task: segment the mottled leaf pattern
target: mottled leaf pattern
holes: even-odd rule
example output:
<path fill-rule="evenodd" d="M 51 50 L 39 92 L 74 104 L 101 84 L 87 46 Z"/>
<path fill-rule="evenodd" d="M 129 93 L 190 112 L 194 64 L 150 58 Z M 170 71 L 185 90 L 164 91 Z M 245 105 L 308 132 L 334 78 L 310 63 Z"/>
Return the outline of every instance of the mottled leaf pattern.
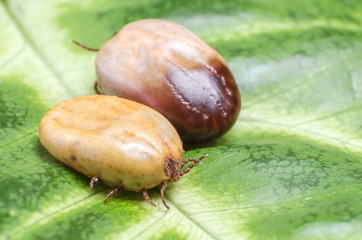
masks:
<path fill-rule="evenodd" d="M 362 234 L 362 20 L 362 4 L 357 0 L 283 1 L 279 0 L 183 1 L 140 0 L 128 1 L 96 0 L 75 1 L 65 0 L 44 1 L 1 0 L 0 6 L 0 239 L 259 239 L 359 239 Z M 93 193 L 89 191 L 88 178 L 72 170 L 51 157 L 41 145 L 38 138 L 38 123 L 46 111 L 59 102 L 78 96 L 94 94 L 93 85 L 96 79 L 94 63 L 96 55 L 72 44 L 70 40 L 76 40 L 90 47 L 98 48 L 126 23 L 143 18 L 162 18 L 177 22 L 192 30 L 223 55 L 235 75 L 242 95 L 242 112 L 235 126 L 224 136 L 212 142 L 198 145 L 186 145 L 186 157 L 195 157 L 208 153 L 208 158 L 177 183 L 170 183 L 166 195 L 170 210 L 164 209 L 159 196 L 160 187 L 150 191 L 150 196 L 159 207 L 155 208 L 143 200 L 142 193 L 123 191 L 103 205 L 103 200 L 109 190 L 104 184 L 97 184 Z"/>

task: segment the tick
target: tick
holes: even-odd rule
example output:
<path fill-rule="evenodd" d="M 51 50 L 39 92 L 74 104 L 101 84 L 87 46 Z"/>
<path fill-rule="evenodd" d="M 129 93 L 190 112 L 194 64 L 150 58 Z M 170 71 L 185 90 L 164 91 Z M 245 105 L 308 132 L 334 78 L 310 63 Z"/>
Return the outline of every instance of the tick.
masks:
<path fill-rule="evenodd" d="M 98 50 L 86 47 L 76 42 L 79 45 L 89 50 L 98 52 L 96 59 L 96 71 L 97 75 L 96 88 L 97 92 L 107 95 L 114 95 L 136 101 L 151 107 L 159 112 L 169 120 L 177 130 L 184 142 L 203 142 L 219 137 L 229 130 L 237 120 L 241 106 L 241 99 L 238 87 L 230 70 L 221 55 L 192 32 L 181 25 L 169 21 L 158 19 L 144 19 L 127 24 Z"/>
<path fill-rule="evenodd" d="M 184 152 L 181 139 L 172 124 L 158 112 L 142 104 L 113 96 L 93 95 L 71 99 L 57 105 L 48 111 L 42 119 L 39 126 L 39 135 L 41 144 L 57 159 L 79 172 L 91 178 L 90 185 L 92 191 L 95 182 L 101 181 L 114 188 L 105 198 L 104 203 L 112 196 L 123 189 L 131 191 L 142 191 L 145 199 L 152 205 L 156 206 L 149 198 L 147 190 L 161 184 L 161 199 L 165 207 L 169 208 L 165 201 L 164 194 L 170 177 L 175 183 L 205 157 L 205 155 L 197 159 L 190 158 L 183 161 Z"/>

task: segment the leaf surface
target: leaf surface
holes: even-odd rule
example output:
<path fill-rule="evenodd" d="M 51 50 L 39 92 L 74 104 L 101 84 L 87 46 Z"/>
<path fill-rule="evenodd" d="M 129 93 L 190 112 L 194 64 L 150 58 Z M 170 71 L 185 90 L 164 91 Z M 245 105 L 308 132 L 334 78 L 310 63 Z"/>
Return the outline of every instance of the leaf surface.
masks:
<path fill-rule="evenodd" d="M 0 191 L 0 239 L 244 239 L 358 239 L 362 234 L 362 37 L 362 6 L 358 0 L 342 1 L 247 1 L 243 0 L 221 1 L 163 1 L 159 0 L 135 1 L 85 0 L 80 3 L 68 0 L 43 1 L 2 0 L 0 4 Z M 94 94 L 93 85 L 96 79 L 94 61 L 96 55 L 72 44 L 70 40 L 76 40 L 89 47 L 98 48 L 126 23 L 143 18 L 162 18 L 177 22 L 192 30 L 224 56 L 234 74 L 242 95 L 243 107 L 237 123 L 226 135 L 212 142 L 198 145 L 186 145 L 186 157 L 196 157 L 208 153 L 203 162 L 178 182 L 169 184 L 166 195 L 170 210 L 164 209 L 159 194 L 160 187 L 150 190 L 150 197 L 159 206 L 155 208 L 144 201 L 141 193 L 124 191 L 103 204 L 104 197 L 111 189 L 99 183 L 93 192 L 89 192 L 89 179 L 54 159 L 41 145 L 38 138 L 38 126 L 41 118 L 54 104 L 78 96 Z"/>

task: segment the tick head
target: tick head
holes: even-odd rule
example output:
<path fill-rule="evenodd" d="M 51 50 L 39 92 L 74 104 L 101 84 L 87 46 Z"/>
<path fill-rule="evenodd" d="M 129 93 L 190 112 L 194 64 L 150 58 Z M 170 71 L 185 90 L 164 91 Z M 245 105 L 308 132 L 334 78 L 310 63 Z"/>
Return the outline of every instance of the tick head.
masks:
<path fill-rule="evenodd" d="M 179 179 L 179 171 L 178 173 L 180 166 L 179 161 L 178 161 L 172 157 L 167 157 L 169 158 L 166 158 L 164 169 L 166 175 L 171 177 L 170 178 L 175 182 L 177 182 Z"/>

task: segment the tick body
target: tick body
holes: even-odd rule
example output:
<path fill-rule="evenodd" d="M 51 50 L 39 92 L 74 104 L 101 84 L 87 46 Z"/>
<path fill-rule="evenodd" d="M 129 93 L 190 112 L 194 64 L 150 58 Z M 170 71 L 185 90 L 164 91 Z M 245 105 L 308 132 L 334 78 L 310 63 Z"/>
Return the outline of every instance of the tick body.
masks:
<path fill-rule="evenodd" d="M 146 19 L 127 24 L 111 39 L 105 43 L 99 51 L 96 59 L 97 85 L 97 90 L 103 94 L 119 96 L 145 104 L 158 111 L 170 121 L 177 130 L 183 141 L 192 142 L 206 141 L 217 137 L 225 133 L 235 122 L 239 114 L 241 103 L 239 91 L 232 74 L 222 57 L 213 49 L 193 33 L 180 25 L 165 20 L 155 19 Z"/>
<path fill-rule="evenodd" d="M 95 182 L 101 181 L 108 185 L 115 188 L 107 197 L 105 201 L 111 196 L 123 189 L 134 191 L 142 191 L 146 199 L 151 203 L 146 191 L 162 183 L 165 185 L 170 178 L 176 181 L 187 172 L 180 171 L 183 164 L 183 149 L 181 140 L 171 123 L 156 111 L 144 105 L 128 100 L 115 97 L 98 95 L 81 97 L 69 100 L 59 104 L 52 108 L 42 119 L 39 128 L 39 135 L 41 143 L 54 157 L 67 165 L 92 179 L 90 184 L 92 189 Z M 164 187 L 161 193 L 163 202 Z"/>

